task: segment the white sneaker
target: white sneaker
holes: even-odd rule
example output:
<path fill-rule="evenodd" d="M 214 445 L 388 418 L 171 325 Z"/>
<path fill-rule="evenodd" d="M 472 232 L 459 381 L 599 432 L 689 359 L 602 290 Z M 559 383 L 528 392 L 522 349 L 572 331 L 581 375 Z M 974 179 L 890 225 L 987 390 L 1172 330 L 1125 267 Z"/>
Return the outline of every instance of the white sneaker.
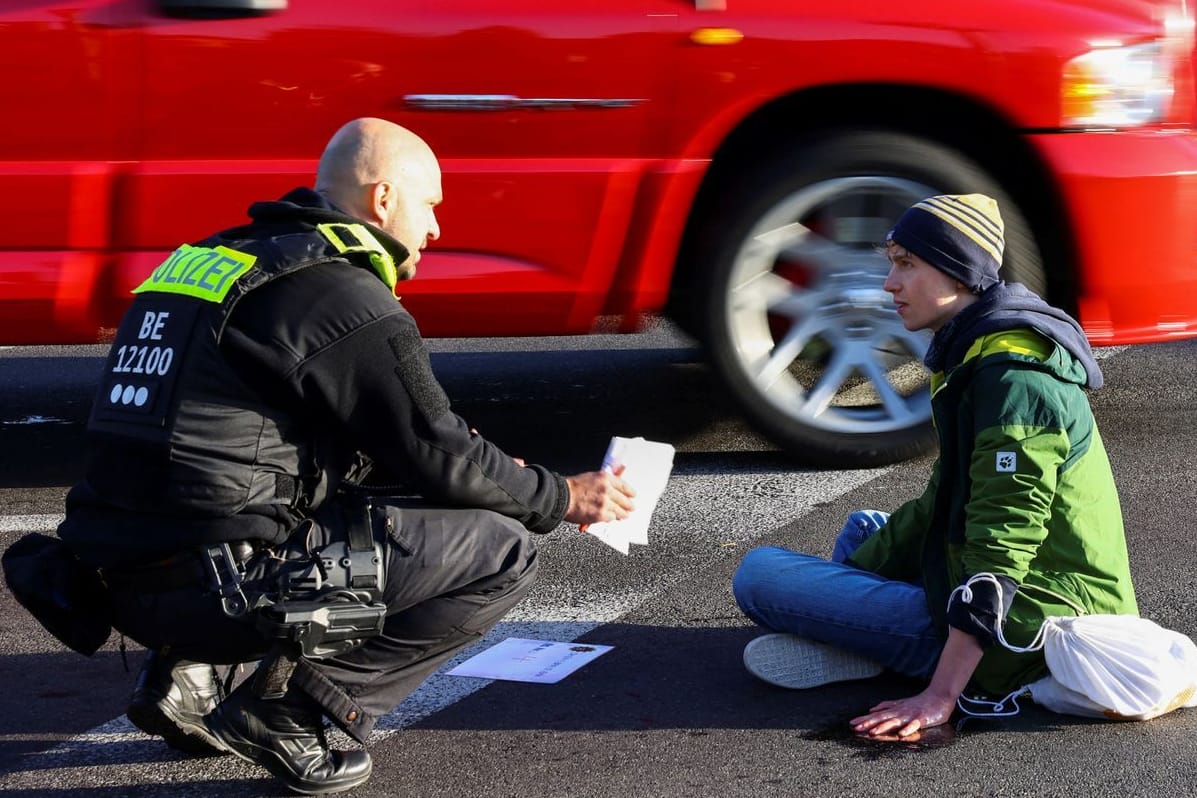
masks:
<path fill-rule="evenodd" d="M 815 642 L 792 634 L 775 633 L 765 635 L 750 641 L 744 649 L 743 658 L 746 669 L 754 676 L 770 684 L 791 689 L 805 689 L 833 682 L 869 678 L 880 674 L 885 669 L 878 662 L 827 644 Z"/>

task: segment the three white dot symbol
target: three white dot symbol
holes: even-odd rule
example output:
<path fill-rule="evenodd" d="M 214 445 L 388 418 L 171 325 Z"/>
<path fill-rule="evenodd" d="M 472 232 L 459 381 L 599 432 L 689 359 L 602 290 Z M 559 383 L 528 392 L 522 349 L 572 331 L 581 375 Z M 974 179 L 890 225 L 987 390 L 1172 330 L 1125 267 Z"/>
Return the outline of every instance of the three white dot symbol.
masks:
<path fill-rule="evenodd" d="M 123 385 L 119 383 L 113 385 L 109 398 L 111 404 L 118 404 L 127 405 L 132 404 L 138 407 L 144 406 L 148 399 L 148 388 L 143 386 L 139 387 L 131 385 Z"/>

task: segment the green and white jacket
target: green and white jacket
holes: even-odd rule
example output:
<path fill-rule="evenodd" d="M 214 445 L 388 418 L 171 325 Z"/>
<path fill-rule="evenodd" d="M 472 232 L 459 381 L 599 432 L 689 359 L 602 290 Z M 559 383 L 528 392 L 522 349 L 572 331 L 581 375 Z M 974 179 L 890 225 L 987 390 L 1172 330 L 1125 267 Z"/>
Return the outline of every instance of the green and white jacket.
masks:
<path fill-rule="evenodd" d="M 888 522 L 853 554 L 849 562 L 885 577 L 924 585 L 933 619 L 947 639 L 947 606 L 952 591 L 974 574 L 986 572 L 1010 578 L 1019 587 L 1003 627 L 1007 641 L 1021 647 L 1031 642 L 1045 617 L 1096 613 L 1137 614 L 1119 501 L 1109 462 L 1084 390 L 1086 370 L 1065 348 L 1029 329 L 990 333 L 976 339 L 956 368 L 932 376 L 932 409 L 941 451 L 924 495 L 901 506 Z M 1003 695 L 1048 673 L 1042 652 L 1016 654 L 998 645 L 988 645 L 970 686 L 990 695 Z"/>

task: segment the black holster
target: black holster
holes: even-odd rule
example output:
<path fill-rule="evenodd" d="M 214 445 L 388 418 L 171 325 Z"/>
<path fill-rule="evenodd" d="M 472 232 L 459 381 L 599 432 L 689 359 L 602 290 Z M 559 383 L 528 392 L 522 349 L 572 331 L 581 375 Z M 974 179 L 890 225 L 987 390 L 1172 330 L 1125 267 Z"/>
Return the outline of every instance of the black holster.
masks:
<path fill-rule="evenodd" d="M 281 698 L 300 657 L 323 659 L 341 654 L 360 646 L 369 638 L 381 634 L 387 609 L 381 598 L 385 579 L 385 562 L 382 544 L 375 541 L 369 503 L 362 499 L 345 501 L 343 508 L 347 540 L 336 540 L 313 553 L 310 568 L 287 577 L 279 599 L 257 609 L 256 626 L 263 635 L 274 642 L 270 653 L 259 666 L 255 679 L 255 691 L 261 698 Z"/>

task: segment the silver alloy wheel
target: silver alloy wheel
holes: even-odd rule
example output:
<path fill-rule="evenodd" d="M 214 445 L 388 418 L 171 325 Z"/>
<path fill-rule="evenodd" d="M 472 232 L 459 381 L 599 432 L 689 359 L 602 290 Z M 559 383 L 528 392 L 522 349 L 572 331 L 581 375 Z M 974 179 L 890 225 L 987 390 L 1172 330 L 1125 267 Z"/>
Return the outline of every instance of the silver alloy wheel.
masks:
<path fill-rule="evenodd" d="M 916 201 L 939 192 L 935 188 L 901 178 L 868 176 L 827 179 L 804 187 L 784 198 L 760 218 L 735 256 L 726 301 L 728 332 L 741 369 L 762 398 L 798 424 L 837 433 L 884 433 L 913 428 L 928 422 L 930 415 L 928 375 L 921 362 L 931 336 L 905 330 L 888 293 L 883 288 L 889 262 L 876 249 L 899 214 Z"/>

